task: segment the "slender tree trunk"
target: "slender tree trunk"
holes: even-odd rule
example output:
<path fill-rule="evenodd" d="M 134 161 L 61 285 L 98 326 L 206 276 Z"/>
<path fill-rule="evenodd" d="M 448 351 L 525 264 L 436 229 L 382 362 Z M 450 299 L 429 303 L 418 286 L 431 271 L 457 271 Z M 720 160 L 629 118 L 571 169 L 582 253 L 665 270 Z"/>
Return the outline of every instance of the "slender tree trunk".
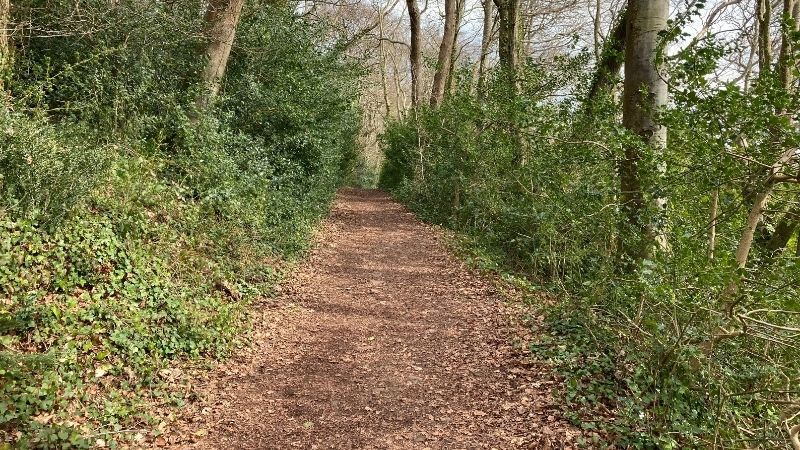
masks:
<path fill-rule="evenodd" d="M 473 73 L 472 86 L 472 92 L 479 92 L 483 91 L 483 82 L 486 69 L 487 59 L 491 42 L 494 25 L 494 4 L 492 0 L 483 0 L 483 26 L 481 46 L 481 52 Z"/>
<path fill-rule="evenodd" d="M 743 91 L 747 93 L 750 89 L 753 69 L 756 64 L 757 56 L 758 51 L 757 51 L 759 39 L 759 33 L 758 20 L 756 20 L 753 28 L 754 38 L 749 39 L 749 49 L 747 62 L 744 69 L 744 73 L 742 78 L 743 82 Z"/>
<path fill-rule="evenodd" d="M 456 35 L 458 10 L 458 0 L 445 0 L 444 30 L 437 61 L 436 71 L 434 76 L 430 103 L 432 107 L 437 107 L 441 102 L 444 95 L 446 83 L 450 71 L 452 54 Z"/>
<path fill-rule="evenodd" d="M 595 59 L 598 65 L 600 65 L 601 56 L 603 49 L 602 39 L 601 32 L 601 6 L 602 0 L 596 0 L 595 4 L 595 8 L 593 20 L 593 29 L 594 47 Z"/>
<path fill-rule="evenodd" d="M 782 26 L 782 39 L 780 53 L 778 63 L 779 78 L 782 88 L 789 93 L 793 88 L 793 72 L 792 57 L 794 52 L 792 35 L 800 31 L 800 0 L 784 0 L 784 6 Z"/>
<path fill-rule="evenodd" d="M 659 69 L 658 57 L 659 32 L 666 29 L 669 9 L 669 0 L 629 0 L 626 16 L 625 73 L 623 109 L 623 125 L 629 130 L 642 138 L 643 143 L 654 149 L 657 156 L 666 147 L 667 129 L 655 121 L 654 113 L 667 104 L 667 84 Z M 655 243 L 666 244 L 663 240 L 663 217 L 657 217 L 655 222 L 648 220 L 647 207 L 642 186 L 642 176 L 639 165 L 643 155 L 639 145 L 629 145 L 625 150 L 625 156 L 620 165 L 620 175 L 622 208 L 627 220 L 624 232 L 630 228 L 636 234 L 623 245 L 623 251 L 632 261 L 639 261 L 649 255 Z M 659 216 L 663 216 L 666 204 L 664 199 L 656 199 L 655 206 Z"/>
<path fill-rule="evenodd" d="M 455 33 L 453 39 L 453 44 L 451 49 L 450 66 L 446 79 L 445 88 L 445 93 L 449 93 L 451 89 L 456 69 L 456 65 L 458 57 L 457 51 L 458 49 L 458 39 L 461 21 L 462 20 L 466 1 L 464 0 L 457 0 L 458 5 L 456 19 Z"/>
<path fill-rule="evenodd" d="M 245 0 L 210 0 L 205 18 L 207 35 L 209 39 L 205 52 L 206 64 L 203 74 L 204 89 L 197 101 L 198 110 L 205 110 L 218 94 L 231 52 L 238 24 Z"/>
<path fill-rule="evenodd" d="M 412 84 L 412 107 L 416 108 L 420 102 L 422 93 L 421 76 L 422 65 L 421 44 L 421 20 L 419 8 L 416 0 L 407 0 L 407 5 L 409 14 L 410 28 L 410 60 Z"/>
<path fill-rule="evenodd" d="M 0 97 L 0 101 L 5 102 L 5 80 L 8 75 L 12 65 L 12 58 L 9 33 L 10 19 L 10 0 L 0 0 Z"/>
<path fill-rule="evenodd" d="M 771 12 L 771 0 L 757 0 L 758 43 L 759 51 L 759 66 L 760 76 L 764 76 L 769 73 L 771 67 L 772 57 L 772 45 L 770 32 Z"/>
<path fill-rule="evenodd" d="M 708 248 L 708 259 L 713 260 L 715 256 L 717 223 L 718 217 L 719 194 L 719 190 L 715 189 L 712 196 L 711 206 L 709 212 Z"/>
<path fill-rule="evenodd" d="M 503 103 L 508 103 L 511 107 L 508 111 L 508 130 L 514 141 L 515 145 L 512 163 L 516 166 L 525 166 L 526 160 L 527 146 L 519 127 L 519 110 L 512 106 L 520 88 L 518 76 L 519 54 L 520 20 L 520 10 L 521 0 L 494 0 L 498 13 L 498 50 L 499 64 L 501 71 L 501 82 L 507 85 L 503 92 L 509 97 Z"/>
<path fill-rule="evenodd" d="M 384 38 L 384 10 L 382 6 L 378 10 L 379 16 L 378 20 L 379 22 L 379 39 L 380 61 L 380 71 L 385 111 L 385 118 L 388 118 L 391 114 L 391 107 L 389 98 L 388 89 L 386 62 L 386 56 Z"/>
<path fill-rule="evenodd" d="M 764 190 L 756 195 L 754 203 L 748 215 L 742 235 L 736 249 L 735 255 L 735 259 L 738 268 L 745 268 L 747 263 L 750 251 L 752 249 L 755 232 L 764 214 L 769 200 L 771 196 L 773 184 L 771 182 Z"/>
<path fill-rule="evenodd" d="M 796 161 L 795 148 L 790 148 L 785 150 L 778 160 L 772 165 L 766 178 L 755 197 L 737 248 L 735 255 L 735 259 L 738 267 L 742 268 L 746 267 L 750 251 L 752 248 L 756 229 L 758 225 L 763 218 L 766 207 L 777 183 L 781 181 L 780 177 L 785 177 L 782 171 L 794 161 Z"/>
<path fill-rule="evenodd" d="M 396 111 L 397 117 L 402 117 L 404 113 L 406 106 L 406 99 L 403 91 L 400 84 L 400 71 L 398 67 L 397 56 L 397 52 L 392 52 L 393 82 L 395 93 L 395 101 Z"/>

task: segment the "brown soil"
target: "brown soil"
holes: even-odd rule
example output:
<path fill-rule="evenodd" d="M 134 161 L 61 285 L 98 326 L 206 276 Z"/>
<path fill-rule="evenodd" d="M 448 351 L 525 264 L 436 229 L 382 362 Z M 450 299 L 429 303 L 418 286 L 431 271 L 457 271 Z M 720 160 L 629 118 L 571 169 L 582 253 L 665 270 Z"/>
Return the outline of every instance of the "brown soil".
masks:
<path fill-rule="evenodd" d="M 207 377 L 199 404 L 190 408 L 173 438 L 160 439 L 161 443 L 180 441 L 174 448 L 223 449 L 469 449 L 570 448 L 578 433 L 563 422 L 552 402 L 551 390 L 557 385 L 549 372 L 511 344 L 525 329 L 510 319 L 509 306 L 490 280 L 467 269 L 444 248 L 440 232 L 417 221 L 413 215 L 379 191 L 345 189 L 339 195 L 312 254 L 274 301 L 259 308 L 252 347 Z"/>

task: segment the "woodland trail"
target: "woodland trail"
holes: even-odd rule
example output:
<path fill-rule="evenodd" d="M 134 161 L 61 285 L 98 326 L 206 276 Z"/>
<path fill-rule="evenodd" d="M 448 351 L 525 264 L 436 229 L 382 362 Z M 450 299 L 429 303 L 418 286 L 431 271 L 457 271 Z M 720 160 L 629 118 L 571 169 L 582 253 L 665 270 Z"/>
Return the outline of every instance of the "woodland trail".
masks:
<path fill-rule="evenodd" d="M 514 348 L 512 338 L 524 328 L 511 322 L 508 308 L 491 281 L 470 271 L 446 251 L 438 231 L 423 224 L 383 192 L 357 189 L 341 190 L 312 254 L 275 300 L 260 309 L 252 348 L 212 374 L 204 385 L 204 403 L 185 426 L 198 442 L 178 444 L 174 448 L 227 449 L 465 449 L 570 448 L 578 434 L 559 417 L 550 392 L 556 383 L 548 371 L 530 363 L 523 352 Z"/>

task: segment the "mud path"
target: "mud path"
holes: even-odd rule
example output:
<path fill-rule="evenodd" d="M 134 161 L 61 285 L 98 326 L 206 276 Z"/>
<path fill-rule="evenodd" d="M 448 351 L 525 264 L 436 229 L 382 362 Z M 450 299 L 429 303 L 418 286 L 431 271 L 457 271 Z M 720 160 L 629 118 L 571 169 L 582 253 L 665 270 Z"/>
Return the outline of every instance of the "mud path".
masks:
<path fill-rule="evenodd" d="M 234 359 L 206 381 L 204 406 L 188 426 L 197 442 L 175 446 L 208 449 L 467 449 L 568 448 L 577 434 L 565 425 L 550 402 L 553 382 L 547 373 L 530 365 L 524 355 L 510 345 L 517 328 L 509 323 L 507 309 L 491 282 L 471 272 L 447 252 L 437 231 L 422 224 L 385 194 L 377 191 L 350 189 L 341 191 L 312 255 L 271 306 L 263 306 L 251 350 Z"/>

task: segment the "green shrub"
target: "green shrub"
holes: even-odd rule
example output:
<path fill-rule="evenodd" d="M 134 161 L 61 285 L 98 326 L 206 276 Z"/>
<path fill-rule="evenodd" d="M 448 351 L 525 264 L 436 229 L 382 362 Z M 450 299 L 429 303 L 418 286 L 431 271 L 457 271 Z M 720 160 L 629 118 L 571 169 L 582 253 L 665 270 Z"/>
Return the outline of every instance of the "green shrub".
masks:
<path fill-rule="evenodd" d="M 17 217 L 35 217 L 43 223 L 52 223 L 64 218 L 96 185 L 98 180 L 103 178 L 110 158 L 110 151 L 86 141 L 86 134 L 82 131 L 57 128 L 41 120 L 35 120 L 5 112 L 0 114 L 0 187 L 2 198 L 0 208 Z"/>

